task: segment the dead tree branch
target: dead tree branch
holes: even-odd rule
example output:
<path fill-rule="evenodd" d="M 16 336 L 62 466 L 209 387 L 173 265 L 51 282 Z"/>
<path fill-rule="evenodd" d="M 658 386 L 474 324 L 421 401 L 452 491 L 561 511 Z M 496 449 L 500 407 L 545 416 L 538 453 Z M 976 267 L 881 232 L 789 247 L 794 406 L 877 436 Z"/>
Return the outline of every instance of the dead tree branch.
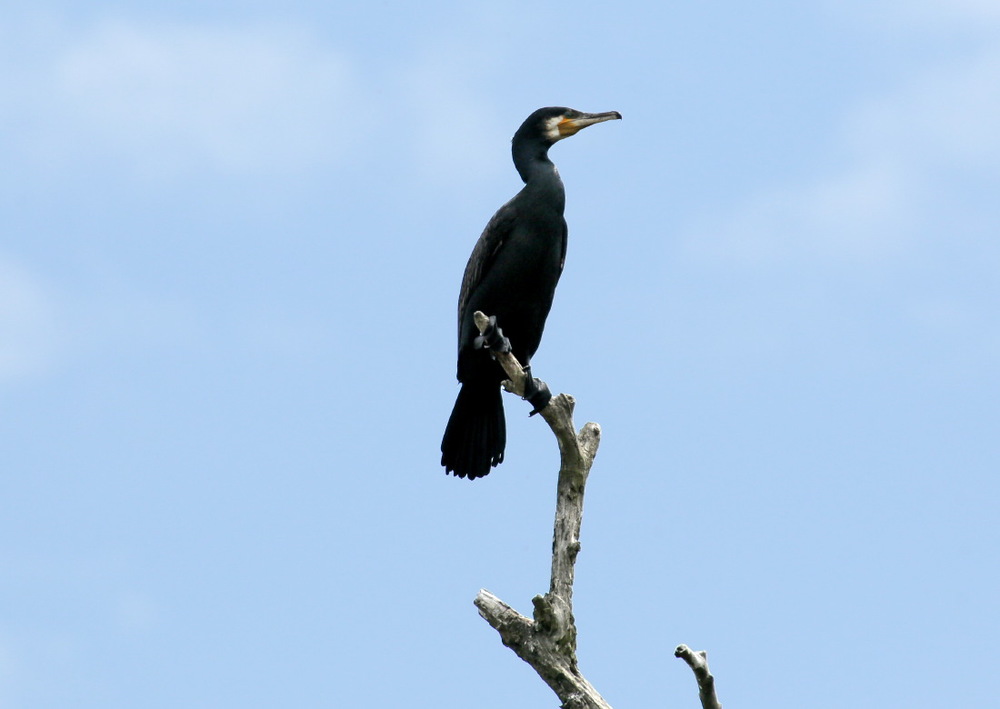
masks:
<path fill-rule="evenodd" d="M 577 434 L 573 420 L 574 398 L 560 393 L 539 411 L 557 438 L 561 461 L 558 479 L 550 587 L 549 592 L 533 598 L 533 618 L 529 619 L 488 591 L 481 590 L 474 601 L 482 617 L 500 634 L 502 642 L 532 667 L 560 698 L 563 709 L 612 709 L 609 705 L 579 671 L 576 655 L 576 630 L 572 607 L 572 599 L 576 557 L 579 552 L 585 486 L 600 442 L 601 430 L 597 423 L 587 423 Z M 723 709 L 715 693 L 714 677 L 709 670 L 706 651 L 694 651 L 682 644 L 675 649 L 675 656 L 681 658 L 691 667 L 697 680 L 702 709 Z M 506 390 L 521 396 L 525 393 L 526 374 L 517 359 L 510 352 L 493 354 L 510 378 L 503 383 Z M 482 334 L 489 326 L 489 318 L 478 310 L 474 315 L 477 327 Z"/>
<path fill-rule="evenodd" d="M 576 655 L 576 630 L 572 607 L 572 597 L 576 557 L 580 550 L 579 538 L 582 521 L 585 485 L 599 445 L 601 430 L 597 423 L 587 423 L 577 434 L 573 421 L 574 398 L 565 394 L 558 394 L 540 412 L 556 436 L 560 450 L 561 464 L 558 478 L 551 575 L 549 592 L 533 599 L 533 618 L 527 618 L 486 590 L 481 590 L 475 600 L 479 613 L 500 635 L 503 643 L 529 664 L 560 698 L 563 709 L 612 709 L 579 671 Z M 525 376 L 522 367 L 510 353 L 497 353 L 496 358 L 510 378 L 505 388 L 520 395 L 524 393 Z M 488 325 L 488 318 L 478 311 L 474 316 L 481 333 Z"/>
<path fill-rule="evenodd" d="M 692 669 L 696 678 L 699 690 L 699 695 L 703 709 L 723 709 L 716 695 L 713 675 L 710 672 L 707 660 L 707 651 L 694 651 L 682 644 L 675 649 L 675 656 L 684 660 Z"/>

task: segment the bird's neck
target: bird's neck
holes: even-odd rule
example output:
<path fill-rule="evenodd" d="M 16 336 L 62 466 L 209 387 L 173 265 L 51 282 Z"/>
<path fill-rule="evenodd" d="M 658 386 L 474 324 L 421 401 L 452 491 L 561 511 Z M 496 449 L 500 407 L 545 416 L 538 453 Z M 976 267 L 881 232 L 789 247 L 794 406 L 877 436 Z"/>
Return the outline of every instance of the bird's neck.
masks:
<path fill-rule="evenodd" d="M 512 150 L 514 164 L 527 189 L 546 194 L 548 201 L 562 213 L 565 202 L 565 193 L 562 181 L 556 168 L 548 156 L 548 146 L 535 143 L 520 145 L 515 145 Z"/>

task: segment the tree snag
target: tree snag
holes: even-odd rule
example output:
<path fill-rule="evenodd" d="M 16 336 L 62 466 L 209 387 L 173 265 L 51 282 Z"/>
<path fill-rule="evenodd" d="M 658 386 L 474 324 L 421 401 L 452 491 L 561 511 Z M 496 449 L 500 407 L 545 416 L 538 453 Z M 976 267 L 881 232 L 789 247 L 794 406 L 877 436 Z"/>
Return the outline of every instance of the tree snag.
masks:
<path fill-rule="evenodd" d="M 574 398 L 560 393 L 538 412 L 550 426 L 558 441 L 561 462 L 558 478 L 550 588 L 547 594 L 533 597 L 533 618 L 529 619 L 485 589 L 480 591 L 474 602 L 480 614 L 500 635 L 502 642 L 533 668 L 561 700 L 563 709 L 613 709 L 580 673 L 576 655 L 576 630 L 572 607 L 572 598 L 576 558 L 579 551 L 585 486 L 600 442 L 601 430 L 598 424 L 589 422 L 577 434 L 573 422 Z M 703 709 L 723 709 L 715 694 L 714 679 L 709 670 L 706 651 L 694 651 L 682 644 L 675 649 L 675 656 L 684 659 L 694 672 Z M 520 396 L 524 396 L 526 375 L 516 358 L 510 352 L 493 354 L 510 378 L 502 383 L 505 389 Z M 481 334 L 489 325 L 489 318 L 479 310 L 473 315 Z"/>
<path fill-rule="evenodd" d="M 579 538 L 582 519 L 585 484 L 598 449 L 601 430 L 597 423 L 587 423 L 577 435 L 573 421 L 574 398 L 565 394 L 558 394 L 539 412 L 549 425 L 559 444 L 561 462 L 557 486 L 557 502 L 554 527 L 552 566 L 549 592 L 533 599 L 534 610 L 532 619 L 527 618 L 486 590 L 481 590 L 475 600 L 480 615 L 500 634 L 502 642 L 532 667 L 559 697 L 565 709 L 612 709 L 579 672 L 576 655 L 576 630 L 572 607 L 575 561 L 580 548 Z M 505 389 L 519 395 L 524 394 L 525 374 L 520 364 L 511 353 L 495 353 L 496 358 L 511 379 L 503 384 Z M 474 318 L 481 332 L 488 326 L 488 317 L 477 311 Z"/>

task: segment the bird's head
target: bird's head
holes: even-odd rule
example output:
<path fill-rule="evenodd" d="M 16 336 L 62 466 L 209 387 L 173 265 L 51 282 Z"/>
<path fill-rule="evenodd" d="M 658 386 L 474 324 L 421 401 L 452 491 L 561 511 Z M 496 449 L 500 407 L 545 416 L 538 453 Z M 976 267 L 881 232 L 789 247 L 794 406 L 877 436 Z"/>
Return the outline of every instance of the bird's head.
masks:
<path fill-rule="evenodd" d="M 547 107 L 536 110 L 528 117 L 515 134 L 513 139 L 515 143 L 522 141 L 541 140 L 550 145 L 562 139 L 573 135 L 589 125 L 610 120 L 621 119 L 621 114 L 616 111 L 600 113 L 586 113 L 564 107 Z"/>

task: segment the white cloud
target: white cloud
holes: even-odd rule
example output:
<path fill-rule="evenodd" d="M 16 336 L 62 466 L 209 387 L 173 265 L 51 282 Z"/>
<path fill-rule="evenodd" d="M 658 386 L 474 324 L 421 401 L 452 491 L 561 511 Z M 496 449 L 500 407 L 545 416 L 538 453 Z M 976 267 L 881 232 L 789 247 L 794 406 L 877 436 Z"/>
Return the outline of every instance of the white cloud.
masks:
<path fill-rule="evenodd" d="M 28 158 L 55 164 L 85 158 L 122 160 L 145 172 L 203 169 L 238 171 L 305 167 L 333 160 L 352 143 L 361 112 L 349 62 L 306 31 L 293 28 L 249 27 L 239 28 L 111 21 L 82 32 L 51 32 L 43 38 L 49 45 L 49 53 L 35 52 L 27 63 L 10 51 L 3 70 L 8 74 L 6 96 L 0 99 L 0 114 L 17 130 L 6 138 Z"/>
<path fill-rule="evenodd" d="M 250 351 L 292 368 L 317 357 L 330 358 L 339 350 L 329 317 L 287 308 L 230 312 L 216 304 L 172 297 L 159 297 L 138 292 L 68 297 L 48 287 L 27 268 L 0 254 L 0 386 L 32 381 L 51 375 L 55 368 L 73 361 L 91 361 L 149 352 L 213 356 L 230 351 Z"/>
<path fill-rule="evenodd" d="M 994 164 L 1000 161 L 1000 81 L 1000 51 L 993 50 L 954 64 L 931 69 L 900 88 L 892 94 L 859 107 L 847 121 L 848 144 L 859 155 L 876 155 L 912 169 L 923 170 L 942 165 L 974 167 Z"/>
<path fill-rule="evenodd" d="M 0 148 L 30 167 L 55 172 L 70 166 L 125 166 L 142 175 L 185 175 L 193 172 L 242 173 L 304 169 L 379 154 L 383 142 L 399 169 L 409 161 L 422 177 L 432 178 L 465 173 L 482 178 L 485 164 L 509 164 L 506 147 L 515 127 L 501 117 L 489 98 L 503 62 L 504 47 L 431 37 L 414 55 L 396 57 L 384 73 L 370 65 L 364 67 L 304 27 L 259 25 L 237 27 L 207 24 L 117 19 L 82 27 L 38 17 L 0 23 Z M 493 18 L 477 18 L 473 25 L 487 27 Z"/>
<path fill-rule="evenodd" d="M 864 0 L 860 2 L 845 2 L 841 0 L 826 4 L 833 14 L 852 16 L 890 26 L 923 27 L 931 31 L 939 31 L 945 27 L 960 28 L 978 30 L 1000 22 L 1000 5 L 994 0 Z"/>
<path fill-rule="evenodd" d="M 844 120 L 837 150 L 846 157 L 837 169 L 797 184 L 779 185 L 750 196 L 727 217 L 706 219 L 690 230 L 685 242 L 691 252 L 715 258 L 757 262 L 801 257 L 869 261 L 892 257 L 915 241 L 921 223 L 937 208 L 957 174 L 1000 170 L 1000 52 L 991 50 L 959 63 L 931 68 L 883 97 L 857 106 Z"/>
<path fill-rule="evenodd" d="M 729 260 L 733 259 L 751 263 L 785 259 L 794 256 L 872 260 L 898 248 L 903 237 L 901 231 L 908 219 L 906 177 L 893 165 L 863 164 L 850 171 L 834 175 L 810 184 L 779 188 L 752 196 L 722 222 L 706 220 L 689 240 L 689 248 L 698 253 Z"/>

